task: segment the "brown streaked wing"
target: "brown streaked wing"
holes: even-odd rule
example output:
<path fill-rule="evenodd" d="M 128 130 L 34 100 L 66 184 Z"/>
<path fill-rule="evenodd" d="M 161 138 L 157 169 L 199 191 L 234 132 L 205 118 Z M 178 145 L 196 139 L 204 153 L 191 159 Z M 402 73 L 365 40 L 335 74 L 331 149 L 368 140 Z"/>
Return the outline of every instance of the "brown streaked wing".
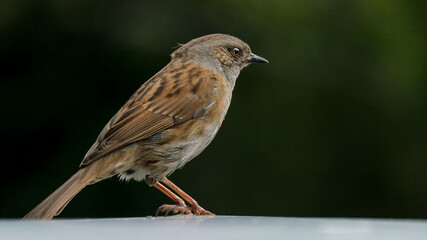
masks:
<path fill-rule="evenodd" d="M 209 76 L 199 76 L 195 79 L 190 72 L 185 72 L 178 78 L 173 80 L 168 77 L 168 68 L 165 68 L 142 86 L 107 124 L 101 132 L 96 141 L 86 155 L 80 166 L 85 166 L 114 151 L 129 144 L 145 139 L 159 132 L 175 125 L 180 124 L 194 117 L 199 117 L 199 112 L 204 111 L 204 107 L 209 104 L 209 95 L 212 91 L 214 87 L 214 83 Z"/>

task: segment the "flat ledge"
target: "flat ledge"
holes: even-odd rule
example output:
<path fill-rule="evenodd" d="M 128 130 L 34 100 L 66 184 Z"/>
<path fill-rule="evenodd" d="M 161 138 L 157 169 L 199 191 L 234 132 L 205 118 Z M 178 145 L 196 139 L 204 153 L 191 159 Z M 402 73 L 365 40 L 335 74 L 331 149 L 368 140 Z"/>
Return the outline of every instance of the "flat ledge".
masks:
<path fill-rule="evenodd" d="M 427 240 L 427 220 L 369 219 L 321 218 L 262 217 L 244 216 L 172 216 L 170 217 L 123 218 L 105 219 L 60 219 L 52 221 L 38 221 L 0 220 L 0 239 L 8 240 L 35 239 L 77 239 L 81 240 L 88 239 L 101 239 L 105 240 L 114 239 L 124 239 L 128 240 L 135 239 L 187 239 L 309 239 L 344 239 L 348 240 L 355 239 L 373 239 L 377 240 L 386 239 Z"/>

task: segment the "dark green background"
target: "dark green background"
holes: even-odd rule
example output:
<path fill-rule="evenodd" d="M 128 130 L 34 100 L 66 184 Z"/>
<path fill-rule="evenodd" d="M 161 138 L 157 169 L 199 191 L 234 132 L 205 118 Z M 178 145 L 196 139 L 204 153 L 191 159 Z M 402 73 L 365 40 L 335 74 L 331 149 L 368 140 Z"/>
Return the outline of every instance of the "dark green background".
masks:
<path fill-rule="evenodd" d="M 7 1 L 0 2 L 0 57 L 1 147 L 0 217 L 21 217 L 68 179 L 78 169 L 78 165 L 104 125 L 139 86 L 169 62 L 169 55 L 177 44 L 210 33 L 227 33 L 238 37 L 250 44 L 253 52 L 268 59 L 270 64 L 250 66 L 242 72 L 237 82 L 231 107 L 223 125 L 215 140 L 201 155 L 170 178 L 208 209 L 218 214 L 235 215 L 427 218 L 427 99 L 427 28 L 426 1 L 386 0 L 337 1 L 296 0 L 282 1 L 145 1 Z M 120 182 L 115 178 L 85 188 L 66 208 L 61 217 L 128 217 L 153 215 L 159 205 L 170 202 L 164 195 L 144 183 Z"/>

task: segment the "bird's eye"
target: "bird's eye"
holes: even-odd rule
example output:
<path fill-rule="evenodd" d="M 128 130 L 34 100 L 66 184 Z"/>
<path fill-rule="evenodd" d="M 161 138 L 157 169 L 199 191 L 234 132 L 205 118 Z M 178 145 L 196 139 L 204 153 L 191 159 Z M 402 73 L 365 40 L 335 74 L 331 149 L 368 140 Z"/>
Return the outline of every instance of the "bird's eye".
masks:
<path fill-rule="evenodd" d="M 238 56 L 240 54 L 241 50 L 240 49 L 235 47 L 235 49 L 234 47 L 231 51 L 233 55 Z"/>

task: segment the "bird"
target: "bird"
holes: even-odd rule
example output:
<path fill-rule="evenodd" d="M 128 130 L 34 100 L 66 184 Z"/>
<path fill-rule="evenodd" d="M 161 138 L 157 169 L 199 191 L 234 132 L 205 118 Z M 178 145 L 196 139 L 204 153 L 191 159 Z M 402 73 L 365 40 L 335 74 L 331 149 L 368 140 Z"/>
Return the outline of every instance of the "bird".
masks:
<path fill-rule="evenodd" d="M 208 146 L 217 133 L 229 108 L 237 77 L 242 69 L 252 63 L 269 63 L 266 59 L 252 53 L 250 46 L 238 38 L 230 35 L 217 33 L 203 36 L 180 45 L 171 55 L 171 61 L 138 89 L 103 128 L 96 140 L 84 157 L 77 172 L 66 182 L 22 218 L 25 219 L 49 220 L 60 214 L 69 202 L 86 186 L 117 175 L 122 180 L 145 181 L 148 185 L 156 188 L 169 197 L 175 203 L 161 205 L 156 212 L 156 216 L 160 213 L 188 214 L 203 215 L 215 215 L 200 206 L 195 200 L 168 179 L 168 176 L 197 156 Z"/>

